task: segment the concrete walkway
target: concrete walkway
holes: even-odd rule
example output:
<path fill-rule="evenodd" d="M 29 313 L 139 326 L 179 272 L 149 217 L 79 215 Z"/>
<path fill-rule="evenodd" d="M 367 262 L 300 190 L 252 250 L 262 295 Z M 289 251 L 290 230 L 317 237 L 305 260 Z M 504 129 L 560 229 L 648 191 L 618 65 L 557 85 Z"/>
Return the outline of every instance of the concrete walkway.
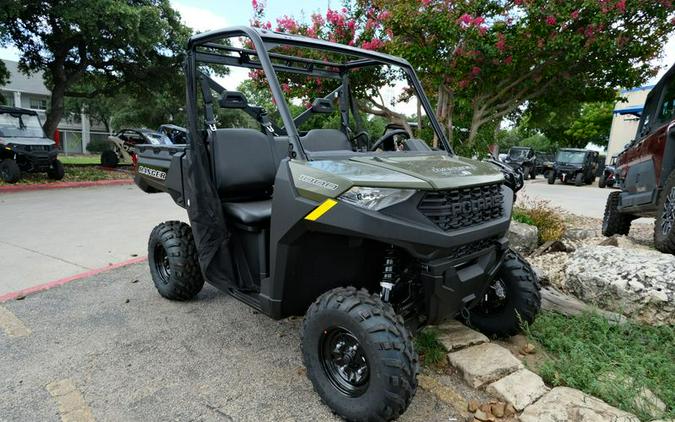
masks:
<path fill-rule="evenodd" d="M 146 195 L 134 185 L 88 188 L 67 189 L 0 194 L 0 259 L 3 263 L 3 269 L 0 273 L 0 294 L 27 288 L 147 254 L 147 241 L 149 233 L 156 224 L 166 220 L 177 219 L 187 221 L 187 213 L 175 204 L 167 194 Z"/>

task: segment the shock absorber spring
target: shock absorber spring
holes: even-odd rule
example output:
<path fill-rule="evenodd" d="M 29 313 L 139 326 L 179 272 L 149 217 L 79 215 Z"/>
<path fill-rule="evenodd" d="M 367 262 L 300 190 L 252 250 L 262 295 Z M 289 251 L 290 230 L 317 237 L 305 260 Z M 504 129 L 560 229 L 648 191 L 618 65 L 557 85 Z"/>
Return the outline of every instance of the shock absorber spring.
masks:
<path fill-rule="evenodd" d="M 390 298 L 390 293 L 396 282 L 396 252 L 393 246 L 389 246 L 385 252 L 382 279 L 380 283 L 381 289 L 381 299 L 386 302 L 388 302 Z"/>

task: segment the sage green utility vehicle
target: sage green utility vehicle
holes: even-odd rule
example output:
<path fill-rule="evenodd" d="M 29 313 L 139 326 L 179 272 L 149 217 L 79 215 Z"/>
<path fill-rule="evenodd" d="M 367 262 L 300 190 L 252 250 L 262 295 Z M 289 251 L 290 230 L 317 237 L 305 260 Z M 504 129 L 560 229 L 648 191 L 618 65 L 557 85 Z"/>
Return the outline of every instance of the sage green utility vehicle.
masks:
<path fill-rule="evenodd" d="M 188 145 L 139 145 L 136 184 L 146 192 L 166 192 L 189 213 L 190 225 L 175 221 L 158 224 L 149 238 L 149 267 L 159 294 L 175 301 L 195 298 L 206 281 L 275 319 L 304 314 L 302 349 L 307 374 L 323 401 L 342 417 L 352 420 L 392 420 L 404 413 L 416 392 L 419 363 L 410 332 L 455 317 L 491 335 L 504 336 L 518 332 L 521 322 L 533 322 L 541 304 L 536 277 L 526 261 L 509 248 L 507 237 L 516 182 L 510 170 L 508 184 L 498 165 L 455 156 L 411 66 L 401 58 L 337 44 L 246 27 L 237 27 L 196 35 L 190 39 L 186 58 Z M 233 76 L 221 77 L 223 67 L 250 69 L 249 76 L 238 91 Z M 428 147 L 436 139 L 439 149 Z M 307 98 L 308 89 L 317 96 Z"/>

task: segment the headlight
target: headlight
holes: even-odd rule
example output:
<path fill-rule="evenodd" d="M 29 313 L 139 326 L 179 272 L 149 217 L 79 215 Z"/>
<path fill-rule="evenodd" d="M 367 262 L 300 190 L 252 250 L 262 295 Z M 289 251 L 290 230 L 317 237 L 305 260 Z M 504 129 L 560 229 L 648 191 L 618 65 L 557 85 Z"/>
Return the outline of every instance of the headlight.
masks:
<path fill-rule="evenodd" d="M 410 198 L 416 191 L 412 189 L 378 188 L 363 187 L 353 187 L 338 198 L 343 201 L 359 207 L 374 210 L 379 210 L 404 201 Z"/>

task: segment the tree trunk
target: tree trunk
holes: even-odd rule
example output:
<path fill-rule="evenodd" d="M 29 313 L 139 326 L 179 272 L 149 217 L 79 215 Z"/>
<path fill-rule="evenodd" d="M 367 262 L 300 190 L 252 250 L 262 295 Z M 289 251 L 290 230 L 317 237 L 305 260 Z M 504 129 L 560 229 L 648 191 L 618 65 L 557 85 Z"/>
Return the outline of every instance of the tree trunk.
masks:
<path fill-rule="evenodd" d="M 66 87 L 66 81 L 56 81 L 51 92 L 51 102 L 43 128 L 47 136 L 52 138 L 60 122 L 65 110 L 64 102 Z"/>
<path fill-rule="evenodd" d="M 482 125 L 481 121 L 483 116 L 479 111 L 474 109 L 474 112 L 472 117 L 472 121 L 469 133 L 466 144 L 467 147 L 473 147 L 474 142 L 479 130 Z"/>
<path fill-rule="evenodd" d="M 454 94 L 449 90 L 447 94 L 446 116 L 447 138 L 449 144 L 451 148 L 454 148 L 454 124 L 453 120 L 454 106 L 455 105 L 454 100 Z"/>

